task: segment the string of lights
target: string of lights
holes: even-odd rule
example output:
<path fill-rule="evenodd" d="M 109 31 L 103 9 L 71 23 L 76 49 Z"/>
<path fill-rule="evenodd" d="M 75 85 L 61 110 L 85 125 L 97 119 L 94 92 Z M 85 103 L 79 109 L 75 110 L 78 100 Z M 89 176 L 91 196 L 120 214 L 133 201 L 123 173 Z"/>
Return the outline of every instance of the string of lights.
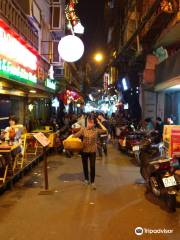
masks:
<path fill-rule="evenodd" d="M 65 10 L 65 15 L 68 22 L 67 26 L 69 30 L 70 29 L 73 33 L 83 34 L 84 32 L 84 28 L 81 24 L 80 20 L 76 13 L 75 8 L 76 5 L 78 4 L 79 0 L 70 0 L 68 4 L 66 5 Z"/>
<path fill-rule="evenodd" d="M 66 5 L 65 10 L 66 19 L 68 20 L 68 24 L 72 24 L 70 25 L 74 26 L 79 22 L 79 18 L 76 13 L 75 10 L 75 5 L 78 4 L 78 0 L 72 0 Z"/>

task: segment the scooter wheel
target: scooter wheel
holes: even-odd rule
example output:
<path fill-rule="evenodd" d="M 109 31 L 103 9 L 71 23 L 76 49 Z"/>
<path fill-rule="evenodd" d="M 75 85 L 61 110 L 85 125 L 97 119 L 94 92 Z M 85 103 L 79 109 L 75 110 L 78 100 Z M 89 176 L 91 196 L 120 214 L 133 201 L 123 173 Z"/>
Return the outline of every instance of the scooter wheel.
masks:
<path fill-rule="evenodd" d="M 166 201 L 167 207 L 169 212 L 175 212 L 176 210 L 176 195 L 172 194 L 168 194 L 166 197 Z"/>
<path fill-rule="evenodd" d="M 153 176 L 151 176 L 149 180 L 149 185 L 151 189 L 151 191 L 156 197 L 160 197 L 161 196 L 161 192 L 158 186 L 156 186 L 155 181 L 156 183 L 156 178 Z"/>
<path fill-rule="evenodd" d="M 134 154 L 136 155 L 135 156 L 136 162 L 138 165 L 139 166 L 141 166 L 141 154 L 142 153 L 138 152 Z"/>

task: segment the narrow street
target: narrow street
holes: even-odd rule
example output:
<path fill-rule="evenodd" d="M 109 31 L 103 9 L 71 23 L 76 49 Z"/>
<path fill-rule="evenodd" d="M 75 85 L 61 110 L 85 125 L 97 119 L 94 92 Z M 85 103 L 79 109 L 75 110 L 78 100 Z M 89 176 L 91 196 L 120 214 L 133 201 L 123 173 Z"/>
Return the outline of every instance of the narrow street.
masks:
<path fill-rule="evenodd" d="M 141 177 L 138 169 L 129 157 L 120 153 L 115 147 L 110 145 L 108 157 L 105 157 L 101 160 L 97 160 L 96 182 L 97 186 L 97 190 L 93 190 L 82 183 L 83 176 L 80 157 L 76 155 L 71 158 L 67 158 L 62 155 L 50 155 L 48 159 L 49 161 L 49 181 L 50 187 L 54 192 L 48 195 L 39 195 L 40 191 L 43 190 L 42 163 L 34 169 L 14 186 L 12 190 L 6 192 L 0 196 L 0 238 L 6 240 L 53 240 L 57 239 L 68 240 L 72 239 L 83 240 L 128 240 L 139 239 L 178 240 L 180 235 L 180 208 L 173 214 L 166 211 L 163 201 L 156 199 L 149 194 L 145 194 L 145 188 L 141 181 Z M 134 232 L 136 227 L 140 227 L 152 229 L 168 229 L 173 230 L 173 234 L 144 234 L 141 236 L 136 236 Z"/>

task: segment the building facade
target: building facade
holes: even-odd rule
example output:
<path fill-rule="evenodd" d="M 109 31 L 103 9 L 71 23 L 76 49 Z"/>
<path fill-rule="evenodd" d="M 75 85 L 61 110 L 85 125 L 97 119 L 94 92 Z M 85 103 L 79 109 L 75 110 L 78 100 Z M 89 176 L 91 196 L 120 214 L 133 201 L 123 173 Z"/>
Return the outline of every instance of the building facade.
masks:
<path fill-rule="evenodd" d="M 47 119 L 50 114 L 51 106 L 51 100 L 56 90 L 56 83 L 59 79 L 55 76 L 56 70 L 54 69 L 62 69 L 63 65 L 60 59 L 55 61 L 55 55 L 57 55 L 57 50 L 54 43 L 64 35 L 65 24 L 64 19 L 64 1 L 32 0 L 0 0 L 0 23 L 1 45 L 0 54 L 1 58 L 0 67 L 0 120 L 1 127 L 2 129 L 7 122 L 7 117 L 11 114 L 16 115 L 21 123 L 24 123 L 28 127 L 30 122 L 40 119 Z"/>
<path fill-rule="evenodd" d="M 174 116 L 175 123 L 179 123 L 179 90 L 178 86 L 179 80 L 178 61 L 179 57 L 179 0 L 156 0 L 128 1 L 110 0 L 106 1 L 108 12 L 107 33 L 108 39 L 107 43 L 111 50 L 108 49 L 112 56 L 114 52 L 114 59 L 110 58 L 110 66 L 115 65 L 118 69 L 120 81 L 126 76 L 130 82 L 130 94 L 132 94 L 132 89 L 137 86 L 140 88 L 140 101 L 142 109 L 142 118 L 151 117 L 154 119 L 158 116 L 164 119 L 171 115 Z M 172 105 L 175 101 L 176 107 Z M 123 84 L 120 82 L 120 86 Z"/>

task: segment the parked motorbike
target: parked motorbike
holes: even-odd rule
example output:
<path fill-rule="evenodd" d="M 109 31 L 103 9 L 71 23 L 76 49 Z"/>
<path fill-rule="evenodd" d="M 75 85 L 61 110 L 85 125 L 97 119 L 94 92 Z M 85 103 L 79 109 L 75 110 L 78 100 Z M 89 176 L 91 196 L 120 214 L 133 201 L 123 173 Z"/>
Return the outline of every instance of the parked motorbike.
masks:
<path fill-rule="evenodd" d="M 136 140 L 138 141 L 132 143 L 132 150 L 135 158 L 138 165 L 141 165 L 142 158 L 145 156 L 143 155 L 147 153 L 150 155 L 154 158 L 154 157 L 163 156 L 164 150 L 164 146 L 158 133 L 155 131 L 147 134 L 146 132 L 142 132 L 140 136 L 140 140 Z"/>
<path fill-rule="evenodd" d="M 176 197 L 179 191 L 180 181 L 179 182 L 180 172 L 179 174 L 180 165 L 178 161 L 179 166 L 173 167 L 172 163 L 176 160 L 175 159 L 171 159 L 162 157 L 164 158 L 159 158 L 154 160 L 150 160 L 148 159 L 141 164 L 141 166 L 140 171 L 143 178 L 145 179 L 146 183 L 147 190 L 152 192 L 156 197 L 159 197 L 164 196 L 165 198 L 167 207 L 169 211 L 174 212 L 176 209 Z"/>
<path fill-rule="evenodd" d="M 141 149 L 145 149 L 149 144 L 150 146 L 150 142 L 146 137 L 145 138 L 146 134 L 144 131 L 138 130 L 135 129 L 134 125 L 131 124 L 130 126 L 123 127 L 119 138 L 119 148 L 120 150 L 129 154 L 135 157 L 137 164 L 140 165 L 141 159 L 140 161 Z"/>
<path fill-rule="evenodd" d="M 99 156 L 102 157 L 102 156 L 103 151 L 106 157 L 107 155 L 107 145 L 108 135 L 106 134 L 101 134 L 99 137 L 98 144 L 98 148 Z"/>

